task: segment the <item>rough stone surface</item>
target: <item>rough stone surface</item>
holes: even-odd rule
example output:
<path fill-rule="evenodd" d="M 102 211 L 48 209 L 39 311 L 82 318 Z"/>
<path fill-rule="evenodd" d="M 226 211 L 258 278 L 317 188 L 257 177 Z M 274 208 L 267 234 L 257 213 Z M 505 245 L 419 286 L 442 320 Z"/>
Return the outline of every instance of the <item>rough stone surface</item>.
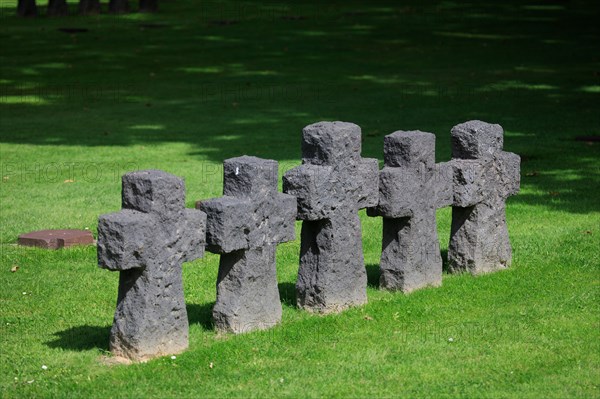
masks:
<path fill-rule="evenodd" d="M 298 219 L 303 221 L 301 237 L 300 267 L 296 286 L 298 306 L 310 311 L 325 313 L 340 311 L 351 306 L 367 303 L 366 291 L 367 279 L 362 249 L 361 226 L 358 214 L 359 209 L 378 205 L 378 163 L 376 159 L 361 159 L 361 131 L 358 125 L 342 122 L 321 122 L 304 127 L 302 144 L 303 164 L 285 173 L 283 184 L 284 192 L 297 196 Z"/>
<path fill-rule="evenodd" d="M 179 353 L 188 347 L 188 321 L 184 298 L 182 280 L 182 263 L 202 257 L 204 252 L 206 215 L 198 210 L 185 208 L 185 186 L 182 179 L 162 171 L 148 170 L 124 174 L 122 181 L 122 211 L 100 216 L 98 228 L 98 261 L 100 267 L 120 272 L 118 299 L 110 339 L 110 348 L 114 355 L 136 360 L 143 360 L 162 355 Z"/>
<path fill-rule="evenodd" d="M 368 209 L 369 216 L 383 216 L 383 241 L 380 265 L 381 270 L 380 288 L 408 292 L 428 286 L 440 286 L 442 281 L 442 261 L 436 227 L 436 208 L 452 205 L 452 169 L 448 163 L 435 164 L 435 135 L 419 131 L 398 131 L 385 137 L 384 142 L 384 153 L 385 167 L 380 171 L 379 184 L 379 203 L 377 207 Z"/>
<path fill-rule="evenodd" d="M 520 157 L 516 154 L 502 151 L 503 145 L 503 128 L 499 125 L 474 120 L 455 126 L 452 131 L 453 158 L 450 162 L 453 169 L 453 182 L 454 192 L 451 236 L 448 253 L 449 269 L 454 272 L 468 271 L 475 274 L 497 271 L 510 266 L 512 255 L 505 215 L 505 202 L 508 197 L 519 192 L 520 180 Z"/>
<path fill-rule="evenodd" d="M 24 246 L 33 246 L 48 249 L 58 249 L 78 245 L 87 245 L 95 243 L 92 233 L 86 230 L 70 230 L 46 230 L 36 231 L 20 235 L 18 238 L 18 244 Z"/>
<path fill-rule="evenodd" d="M 278 192 L 278 165 L 276 161 L 247 156 L 225 160 L 224 165 L 224 197 L 198 202 L 197 207 L 207 213 L 207 250 L 221 254 L 217 286 L 217 299 L 213 311 L 213 319 L 218 330 L 239 333 L 268 328 L 278 323 L 281 319 L 282 312 L 276 276 L 276 247 L 278 243 L 294 240 L 295 236 L 294 224 L 296 216 L 296 199 L 292 196 Z"/>

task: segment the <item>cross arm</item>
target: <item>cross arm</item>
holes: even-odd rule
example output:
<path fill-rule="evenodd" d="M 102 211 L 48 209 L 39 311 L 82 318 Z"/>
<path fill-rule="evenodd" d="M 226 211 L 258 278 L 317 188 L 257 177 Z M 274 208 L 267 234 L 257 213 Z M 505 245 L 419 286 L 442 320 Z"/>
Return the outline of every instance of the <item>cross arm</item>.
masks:
<path fill-rule="evenodd" d="M 336 199 L 331 191 L 332 186 L 331 181 L 331 175 L 334 169 L 330 166 L 325 166 L 308 164 L 304 164 L 289 171 L 283 176 L 283 192 L 297 197 L 297 219 L 302 220 L 318 220 L 326 218 L 331 215 L 337 204 Z"/>
<path fill-rule="evenodd" d="M 476 159 L 474 160 L 454 159 L 449 162 L 452 166 L 453 172 L 453 206 L 466 207 L 472 206 L 483 201 L 485 197 L 484 189 L 487 183 L 487 166 L 485 161 Z"/>
<path fill-rule="evenodd" d="M 278 243 L 292 241 L 295 239 L 295 222 L 297 215 L 297 202 L 296 197 L 288 194 L 278 193 L 275 198 L 275 205 L 272 213 L 269 217 L 269 221 L 271 230 L 271 243 Z"/>
<path fill-rule="evenodd" d="M 250 201 L 228 196 L 221 197 L 200 202 L 195 206 L 207 214 L 206 227 L 206 242 L 208 250 L 215 253 L 228 253 L 237 250 L 248 248 L 248 234 L 249 230 L 248 221 L 251 210 L 251 205 Z"/>
<path fill-rule="evenodd" d="M 98 230 L 98 244 L 97 251 L 99 267 L 115 271 L 126 270 L 145 266 L 145 260 L 154 258 L 156 254 L 156 247 L 151 243 L 154 236 L 154 219 L 152 215 L 133 210 L 126 209 L 116 213 L 101 215 L 99 219 Z"/>
<path fill-rule="evenodd" d="M 200 210 L 192 209 L 184 209 L 183 226 L 183 231 L 181 240 L 181 251 L 183 254 L 183 262 L 189 262 L 203 257 L 205 248 L 206 239 L 206 227 L 207 217 L 206 213 Z"/>
<path fill-rule="evenodd" d="M 358 166 L 359 192 L 359 196 L 358 205 L 359 209 L 376 206 L 379 200 L 379 167 L 378 160 L 373 158 L 363 158 Z"/>
<path fill-rule="evenodd" d="M 388 218 L 394 218 L 407 217 L 412 215 L 414 193 L 414 189 L 410 188 L 419 177 L 408 171 L 402 168 L 385 166 L 379 173 L 379 200 L 377 205 L 367 210 L 369 216 L 382 216 Z"/>
<path fill-rule="evenodd" d="M 499 156 L 499 164 L 501 169 L 500 173 L 503 190 L 503 195 L 505 198 L 516 194 L 520 191 L 520 156 L 510 152 L 501 152 Z"/>
<path fill-rule="evenodd" d="M 440 208 L 453 205 L 454 192 L 453 187 L 453 168 L 451 162 L 436 163 L 435 170 L 434 181 L 435 197 L 435 201 L 436 208 Z"/>

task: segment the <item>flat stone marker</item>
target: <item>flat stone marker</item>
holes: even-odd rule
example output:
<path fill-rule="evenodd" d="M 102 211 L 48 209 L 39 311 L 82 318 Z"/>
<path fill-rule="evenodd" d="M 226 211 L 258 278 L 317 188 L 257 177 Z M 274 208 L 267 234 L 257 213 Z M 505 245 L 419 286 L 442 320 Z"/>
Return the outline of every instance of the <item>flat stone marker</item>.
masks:
<path fill-rule="evenodd" d="M 368 209 L 369 216 L 383 216 L 383 241 L 382 245 L 380 287 L 389 290 L 399 290 L 406 293 L 428 286 L 440 286 L 442 282 L 442 260 L 436 226 L 436 208 L 452 205 L 452 167 L 447 163 L 435 164 L 435 134 L 418 131 L 398 131 L 384 137 L 384 156 L 385 166 L 379 173 L 379 203 L 377 207 Z"/>
<path fill-rule="evenodd" d="M 508 197 L 518 193 L 520 184 L 520 157 L 516 154 L 502 151 L 503 145 L 503 130 L 500 125 L 474 120 L 455 126 L 452 130 L 452 158 L 454 195 L 451 236 L 448 253 L 449 270 L 455 272 L 468 271 L 475 274 L 497 271 L 509 267 L 512 256 L 506 221 L 505 202 Z"/>
<path fill-rule="evenodd" d="M 136 360 L 143 360 L 158 356 L 179 353 L 188 347 L 188 321 L 184 298 L 182 280 L 182 263 L 202 257 L 204 253 L 206 214 L 198 210 L 185 208 L 185 186 L 182 179 L 162 171 L 147 170 L 125 174 L 122 180 L 122 211 L 100 216 L 98 228 L 98 261 L 100 267 L 120 272 L 118 300 L 110 337 L 110 349 L 114 355 Z"/>
<path fill-rule="evenodd" d="M 36 231 L 20 235 L 18 238 L 18 245 L 27 246 L 31 246 L 48 249 L 58 249 L 78 245 L 89 245 L 94 243 L 94 239 L 92 233 L 87 230 L 77 230 L 69 229 L 67 230 L 46 230 Z"/>
<path fill-rule="evenodd" d="M 221 254 L 217 285 L 217 297 L 213 312 L 213 319 L 218 330 L 236 333 L 269 328 L 280 322 L 282 313 L 276 274 L 276 247 L 278 243 L 295 240 L 294 224 L 297 210 L 295 197 L 278 192 L 278 165 L 276 161 L 247 156 L 224 160 L 224 197 L 198 202 L 196 206 L 207 214 L 207 249 L 212 252 Z"/>
<path fill-rule="evenodd" d="M 300 267 L 296 286 L 298 306 L 310 311 L 325 313 L 340 311 L 351 306 L 361 305 L 367 302 L 367 279 L 362 249 L 361 226 L 358 209 L 376 206 L 378 202 L 378 160 L 361 158 L 361 128 L 355 124 L 342 122 L 321 122 L 305 127 L 303 131 L 302 154 L 302 165 L 291 170 L 285 174 L 283 183 L 284 191 L 297 197 L 298 205 L 298 219 L 303 221 L 301 237 Z"/>

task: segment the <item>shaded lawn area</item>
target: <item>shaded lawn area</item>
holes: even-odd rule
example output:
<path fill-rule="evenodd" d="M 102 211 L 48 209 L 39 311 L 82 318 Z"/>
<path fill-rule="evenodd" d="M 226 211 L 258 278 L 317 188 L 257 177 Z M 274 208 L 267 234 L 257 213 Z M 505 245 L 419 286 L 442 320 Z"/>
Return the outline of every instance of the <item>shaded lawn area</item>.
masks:
<path fill-rule="evenodd" d="M 3 397 L 34 396 L 130 397 L 145 396 L 281 396 L 584 397 L 600 397 L 600 201 L 600 143 L 575 137 L 600 135 L 600 96 L 599 7 L 592 2 L 573 1 L 480 3 L 384 2 L 357 3 L 196 2 L 164 0 L 159 14 L 25 19 L 13 17 L 14 2 L 0 3 L 0 156 L 2 175 L 0 198 L 0 385 Z M 450 127 L 473 118 L 501 124 L 505 129 L 505 149 L 522 155 L 522 192 L 508 201 L 507 214 L 514 252 L 513 269 L 488 276 L 444 275 L 443 287 L 405 295 L 377 290 L 382 221 L 362 214 L 365 259 L 369 276 L 369 305 L 323 318 L 295 309 L 294 289 L 300 241 L 279 245 L 277 267 L 284 312 L 282 324 L 272 330 L 239 336 L 216 336 L 210 321 L 219 256 L 211 255 L 184 266 L 185 293 L 190 323 L 190 350 L 171 361 L 169 357 L 131 366 L 107 366 L 99 360 L 108 350 L 108 334 L 115 306 L 118 275 L 96 268 L 95 247 L 50 252 L 14 246 L 18 234 L 38 228 L 90 228 L 95 234 L 98 215 L 120 209 L 120 174 L 133 169 L 158 168 L 186 178 L 189 207 L 198 199 L 222 195 L 222 160 L 243 154 L 277 159 L 282 173 L 299 163 L 301 127 L 320 120 L 346 120 L 363 128 L 363 156 L 382 158 L 383 136 L 397 130 L 419 129 L 437 134 L 437 161 L 450 159 Z M 450 230 L 449 208 L 438 211 L 438 231 L 445 254 Z"/>

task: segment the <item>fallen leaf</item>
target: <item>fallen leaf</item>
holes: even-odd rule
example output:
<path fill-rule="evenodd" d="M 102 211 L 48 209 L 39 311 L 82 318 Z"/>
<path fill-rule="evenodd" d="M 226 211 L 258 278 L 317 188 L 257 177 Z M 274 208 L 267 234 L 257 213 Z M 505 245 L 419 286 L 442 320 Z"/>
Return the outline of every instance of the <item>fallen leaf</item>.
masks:
<path fill-rule="evenodd" d="M 64 180 L 64 183 L 74 183 L 74 180 L 70 179 L 66 179 L 68 180 Z"/>
<path fill-rule="evenodd" d="M 13 265 L 11 269 L 9 270 L 14 273 L 15 272 L 19 270 L 19 266 L 17 265 Z"/>
<path fill-rule="evenodd" d="M 374 319 L 370 316 L 368 315 L 367 315 L 364 317 L 364 319 L 370 321 Z"/>

